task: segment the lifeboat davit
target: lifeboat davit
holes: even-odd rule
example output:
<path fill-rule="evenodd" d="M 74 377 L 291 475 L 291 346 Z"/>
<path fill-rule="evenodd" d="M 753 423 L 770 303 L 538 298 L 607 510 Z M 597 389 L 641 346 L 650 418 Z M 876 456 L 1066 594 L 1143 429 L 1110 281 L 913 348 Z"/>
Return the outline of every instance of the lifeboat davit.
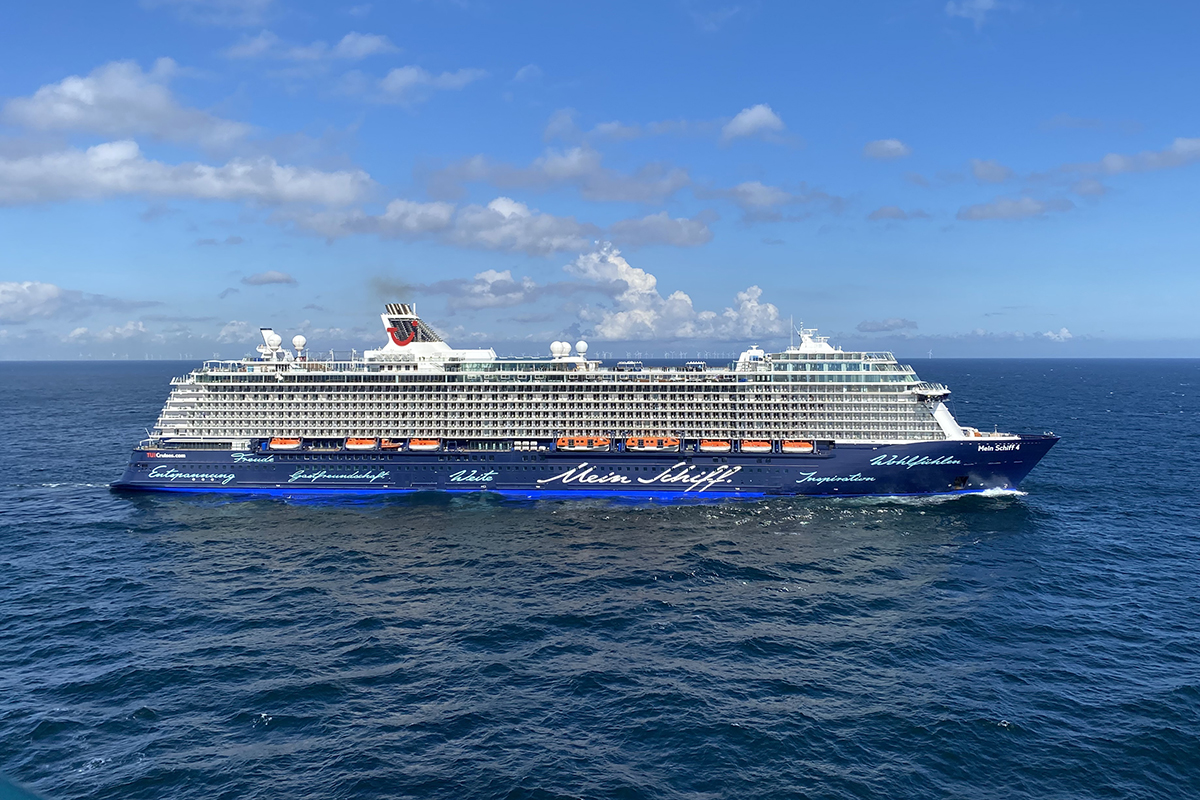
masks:
<path fill-rule="evenodd" d="M 409 450 L 422 452 L 431 451 L 435 451 L 440 449 L 440 439 L 413 438 L 409 440 Z"/>
<path fill-rule="evenodd" d="M 731 449 L 731 443 L 726 440 L 701 440 L 699 446 L 700 452 L 729 452 Z"/>
<path fill-rule="evenodd" d="M 740 444 L 740 451 L 746 453 L 768 453 L 772 451 L 772 445 L 770 441 L 752 440 L 742 440 Z"/>
<path fill-rule="evenodd" d="M 625 450 L 630 451 L 650 452 L 665 451 L 674 451 L 679 449 L 679 439 L 670 437 L 628 437 L 625 441 Z"/>
<path fill-rule="evenodd" d="M 404 442 L 385 438 L 381 442 L 380 449 L 387 450 L 397 450 L 401 448 Z"/>
<path fill-rule="evenodd" d="M 556 450 L 577 452 L 586 451 L 605 451 L 610 449 L 611 440 L 606 437 L 559 437 L 556 441 Z"/>
<path fill-rule="evenodd" d="M 814 444 L 810 441 L 783 441 L 781 447 L 783 453 L 811 453 L 814 449 Z"/>
<path fill-rule="evenodd" d="M 372 450 L 376 448 L 378 440 L 374 438 L 356 438 L 352 437 L 346 439 L 345 446 L 347 450 Z"/>
<path fill-rule="evenodd" d="M 294 438 L 274 437 L 268 442 L 268 447 L 273 450 L 296 450 L 300 449 L 302 441 L 300 438 Z"/>

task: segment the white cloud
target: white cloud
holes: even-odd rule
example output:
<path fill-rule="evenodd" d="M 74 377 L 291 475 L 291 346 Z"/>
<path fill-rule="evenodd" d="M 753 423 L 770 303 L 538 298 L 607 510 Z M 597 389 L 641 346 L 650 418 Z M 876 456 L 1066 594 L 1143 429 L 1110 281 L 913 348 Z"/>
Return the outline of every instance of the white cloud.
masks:
<path fill-rule="evenodd" d="M 612 121 L 598 124 L 590 131 L 590 136 L 616 141 L 627 141 L 639 138 L 645 133 L 640 125 L 627 125 L 617 121 Z"/>
<path fill-rule="evenodd" d="M 225 50 L 224 55 L 229 58 L 240 59 L 246 59 L 262 57 L 276 52 L 282 43 L 279 37 L 269 30 L 264 30 L 252 37 L 244 37 L 238 42 Z"/>
<path fill-rule="evenodd" d="M 616 241 L 630 246 L 667 245 L 682 247 L 690 247 L 704 244 L 711 240 L 713 233 L 702 219 L 671 218 L 666 210 L 638 219 L 629 219 L 616 222 L 609 229 L 610 236 Z"/>
<path fill-rule="evenodd" d="M 1051 211 L 1067 211 L 1074 208 L 1074 204 L 1064 198 L 1042 201 L 1029 197 L 1014 198 L 999 198 L 989 203 L 971 205 L 961 208 L 956 216 L 960 220 L 972 221 L 987 220 L 1016 220 L 1042 216 Z"/>
<path fill-rule="evenodd" d="M 174 61 L 164 58 L 157 61 L 150 72 L 145 72 L 133 61 L 112 62 L 93 70 L 87 77 L 69 76 L 58 83 L 42 86 L 33 96 L 12 99 L 4 106 L 3 119 L 7 122 L 36 130 L 80 131 L 119 137 L 145 134 L 165 141 L 193 143 L 215 148 L 229 147 L 249 134 L 252 129 L 248 125 L 219 118 L 201 110 L 181 106 L 172 95 L 168 83 L 178 70 Z"/>
<path fill-rule="evenodd" d="M 332 47 L 324 41 L 316 41 L 306 45 L 288 45 L 270 30 L 264 30 L 253 37 L 246 37 L 225 51 L 227 57 L 235 59 L 270 58 L 303 62 L 312 62 L 334 60 L 359 60 L 375 55 L 399 52 L 398 48 L 384 35 L 349 32 Z"/>
<path fill-rule="evenodd" d="M 581 134 L 577 124 L 577 113 L 573 108 L 559 109 L 552 113 L 543 132 L 543 140 L 549 142 L 558 139 L 573 141 L 579 138 Z"/>
<path fill-rule="evenodd" d="M 957 2 L 950 0 L 945 7 L 945 13 L 950 17 L 957 17 L 972 20 L 977 30 L 984 25 L 988 13 L 1000 7 L 996 0 L 961 0 Z"/>
<path fill-rule="evenodd" d="M 297 285 L 296 279 L 288 273 L 274 270 L 270 270 L 264 272 L 258 273 L 242 278 L 241 282 L 246 285 L 257 286 L 277 284 Z"/>
<path fill-rule="evenodd" d="M 1070 331 L 1065 327 L 1061 327 L 1058 332 L 1048 331 L 1042 334 L 1043 337 L 1057 342 L 1064 342 L 1074 338 Z"/>
<path fill-rule="evenodd" d="M 23 322 L 33 318 L 54 316 L 62 307 L 66 299 L 64 291 L 56 285 L 33 281 L 22 282 L 0 282 L 0 323 Z"/>
<path fill-rule="evenodd" d="M 874 140 L 864 145 L 863 152 L 864 157 L 883 160 L 892 160 L 910 156 L 912 151 L 909 146 L 897 139 L 888 139 Z"/>
<path fill-rule="evenodd" d="M 175 10 L 180 17 L 190 22 L 234 27 L 259 25 L 266 19 L 275 4 L 274 0 L 142 0 L 142 5 L 147 8 L 169 8 Z"/>
<path fill-rule="evenodd" d="M 1108 154 L 1097 165 L 1083 165 L 1110 175 L 1123 173 L 1153 171 L 1174 168 L 1187 165 L 1200 159 L 1200 138 L 1176 138 L 1170 146 L 1159 151 L 1145 151 L 1136 155 Z"/>
<path fill-rule="evenodd" d="M 574 186 L 586 200 L 601 201 L 658 203 L 690 184 L 690 178 L 686 170 L 655 163 L 645 165 L 632 174 L 623 174 L 603 167 L 601 154 L 588 146 L 584 145 L 564 150 L 548 150 L 527 167 L 519 167 L 493 161 L 482 155 L 460 161 L 431 175 L 429 181 L 430 189 L 437 196 L 456 196 L 462 194 L 462 183 L 484 182 L 503 190 L 516 188 L 545 191 L 564 185 Z"/>
<path fill-rule="evenodd" d="M 217 335 L 217 341 L 223 343 L 228 343 L 249 342 L 254 341 L 259 332 L 258 329 L 254 328 L 246 321 L 242 321 L 232 320 L 224 325 Z"/>
<path fill-rule="evenodd" d="M 603 340 L 668 340 L 701 338 L 721 340 L 743 340 L 760 336 L 779 335 L 788 329 L 774 305 L 761 302 L 762 291 L 756 285 L 736 294 L 734 305 L 721 312 L 695 310 L 690 296 L 678 290 L 665 298 L 658 292 L 656 276 L 629 264 L 617 249 L 606 243 L 595 251 L 581 256 L 564 268 L 568 273 L 598 284 L 616 287 L 619 292 L 614 294 L 615 308 L 589 308 L 581 312 L 582 319 L 593 326 L 592 335 Z"/>
<path fill-rule="evenodd" d="M 972 174 L 978 181 L 988 183 L 1002 183 L 1014 177 L 1015 173 L 1009 168 L 994 160 L 971 159 L 970 163 Z"/>
<path fill-rule="evenodd" d="M 532 210 L 523 204 L 506 197 L 498 197 L 486 206 L 471 205 L 459 210 L 454 225 L 448 232 L 448 241 L 463 246 L 494 250 L 522 251 L 532 255 L 548 255 L 555 252 L 583 249 L 589 242 L 594 228 L 577 222 L 573 217 L 557 217 Z"/>
<path fill-rule="evenodd" d="M 930 217 L 928 213 L 922 210 L 907 211 L 895 205 L 887 205 L 879 208 L 870 213 L 867 218 L 870 221 L 902 221 L 916 219 L 926 219 Z"/>
<path fill-rule="evenodd" d="M 1107 192 L 1107 187 L 1099 181 L 1094 179 L 1082 179 L 1071 185 L 1071 191 L 1078 195 L 1096 197 L 1103 195 Z"/>
<path fill-rule="evenodd" d="M 523 252 L 533 255 L 547 255 L 555 252 L 585 249 L 600 231 L 594 226 L 580 223 L 571 217 L 559 217 L 539 212 L 507 197 L 497 197 L 486 206 L 470 205 L 457 209 L 453 204 L 442 202 L 421 203 L 407 200 L 392 200 L 382 214 L 374 215 L 360 210 L 288 213 L 279 216 L 306 229 L 331 239 L 353 234 L 375 234 L 385 238 L 412 240 L 433 236 L 449 244 L 477 249 Z"/>
<path fill-rule="evenodd" d="M 819 190 L 809 191 L 804 187 L 797 193 L 756 181 L 747 181 L 727 189 L 695 189 L 696 196 L 704 198 L 722 198 L 731 201 L 743 211 L 743 223 L 782 221 L 785 217 L 782 209 L 787 206 L 823 206 L 832 211 L 840 210 L 843 200 Z M 799 218 L 810 215 L 811 211 L 792 215 L 788 218 Z"/>
<path fill-rule="evenodd" d="M 67 338 L 71 341 L 79 343 L 107 343 L 146 338 L 150 333 L 141 321 L 129 321 L 122 325 L 111 325 L 97 332 L 91 332 L 87 327 L 77 327 L 70 332 Z"/>
<path fill-rule="evenodd" d="M 350 32 L 344 36 L 333 49 L 334 57 L 339 58 L 357 60 L 373 55 L 397 52 L 398 48 L 385 36 L 372 34 L 362 34 L 355 32 Z"/>
<path fill-rule="evenodd" d="M 758 181 L 749 181 L 737 185 L 730 190 L 730 196 L 739 206 L 749 209 L 760 209 L 773 207 L 790 202 L 793 198 L 792 194 L 780 188 L 766 185 Z"/>
<path fill-rule="evenodd" d="M 543 73 L 540 67 L 535 64 L 529 64 L 520 68 L 515 74 L 513 78 L 513 82 L 525 82 L 537 80 L 542 77 Z"/>
<path fill-rule="evenodd" d="M 187 197 L 196 199 L 253 201 L 266 205 L 298 202 L 340 205 L 361 200 L 374 185 L 367 174 L 359 170 L 330 172 L 277 164 L 272 158 L 234 159 L 221 166 L 192 163 L 173 165 L 146 159 L 134 141 L 118 141 L 97 145 L 86 150 L 71 149 L 39 155 L 8 159 L 0 157 L 0 204 L 11 205 L 73 199 L 89 199 L 129 195 Z"/>
<path fill-rule="evenodd" d="M 385 102 L 412 103 L 425 98 L 431 91 L 442 90 L 460 90 L 475 81 L 488 76 L 484 70 L 476 69 L 460 69 L 454 72 L 446 72 L 436 75 L 420 67 L 411 65 L 393 69 L 377 83 L 380 93 L 378 100 Z"/>
<path fill-rule="evenodd" d="M 861 332 L 887 332 L 910 329 L 915 329 L 918 327 L 917 322 L 903 318 L 889 318 L 889 319 L 878 321 L 864 321 L 859 323 L 855 328 Z"/>
<path fill-rule="evenodd" d="M 721 143 L 728 143 L 736 139 L 753 136 L 777 134 L 785 130 L 785 125 L 779 116 L 766 104 L 759 104 L 741 111 L 731 120 L 723 126 L 721 133 Z"/>
<path fill-rule="evenodd" d="M 15 282 L 0 282 L 0 323 L 22 323 L 37 318 L 47 318 L 63 316 L 81 317 L 98 310 L 105 311 L 126 311 L 160 304 L 155 301 L 132 301 L 62 288 L 53 284 L 36 281 L 19 281 Z"/>

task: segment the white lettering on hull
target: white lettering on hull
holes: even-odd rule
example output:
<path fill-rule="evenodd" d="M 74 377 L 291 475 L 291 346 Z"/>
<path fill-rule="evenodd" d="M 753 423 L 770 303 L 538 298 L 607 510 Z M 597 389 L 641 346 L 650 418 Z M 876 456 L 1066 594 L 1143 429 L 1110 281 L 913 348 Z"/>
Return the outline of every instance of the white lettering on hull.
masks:
<path fill-rule="evenodd" d="M 388 478 L 391 473 L 387 470 L 365 470 L 349 472 L 331 472 L 324 470 L 308 470 L 300 469 L 290 475 L 287 483 L 305 482 L 314 483 L 320 480 L 347 481 L 365 481 L 371 483 Z"/>
<path fill-rule="evenodd" d="M 215 482 L 226 485 L 235 479 L 235 475 L 231 473 L 203 472 L 188 472 L 165 466 L 155 466 L 148 474 L 149 478 L 165 480 L 172 482 L 181 481 L 198 482 Z"/>
<path fill-rule="evenodd" d="M 246 453 L 235 452 L 231 454 L 231 458 L 234 463 L 274 463 L 274 455 L 268 455 L 262 456 L 246 454 Z"/>
<path fill-rule="evenodd" d="M 816 471 L 799 473 L 803 476 L 795 481 L 798 483 L 814 483 L 819 484 L 845 482 L 855 483 L 858 482 L 872 482 L 877 479 L 872 476 L 863 476 L 860 472 L 849 476 L 840 476 L 836 475 L 828 476 L 818 476 Z"/>
<path fill-rule="evenodd" d="M 489 470 L 485 472 L 480 472 L 474 469 L 469 470 L 460 470 L 453 473 L 449 477 L 450 482 L 484 483 L 492 481 L 499 473 L 494 470 Z"/>
<path fill-rule="evenodd" d="M 902 466 L 908 469 L 919 466 L 958 465 L 962 462 L 952 456 L 944 456 L 933 458 L 926 456 L 898 456 L 885 454 L 871 458 L 870 463 L 874 466 Z"/>
<path fill-rule="evenodd" d="M 635 479 L 637 483 L 646 486 L 667 486 L 681 488 L 686 492 L 704 492 L 714 486 L 733 483 L 732 477 L 742 470 L 741 466 L 722 465 L 714 469 L 706 469 L 678 462 L 652 477 Z M 595 466 L 584 462 L 558 475 L 535 481 L 541 487 L 557 482 L 563 485 L 610 485 L 617 484 L 626 485 L 635 482 L 629 477 L 612 471 L 602 475 L 597 473 Z"/>

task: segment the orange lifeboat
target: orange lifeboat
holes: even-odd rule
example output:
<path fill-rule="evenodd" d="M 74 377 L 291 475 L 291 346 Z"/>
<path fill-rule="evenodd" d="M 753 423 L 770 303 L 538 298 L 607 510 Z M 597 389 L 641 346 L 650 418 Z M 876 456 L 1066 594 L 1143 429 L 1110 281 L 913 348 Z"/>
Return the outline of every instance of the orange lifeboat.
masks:
<path fill-rule="evenodd" d="M 409 450 L 423 452 L 440 450 L 440 439 L 413 438 L 409 440 Z"/>
<path fill-rule="evenodd" d="M 607 437 L 559 437 L 556 441 L 556 449 L 562 451 L 601 451 L 610 449 L 611 440 Z"/>
<path fill-rule="evenodd" d="M 814 444 L 810 441 L 783 441 L 781 447 L 783 453 L 811 453 L 814 449 Z"/>
<path fill-rule="evenodd" d="M 729 452 L 731 449 L 731 443 L 726 440 L 701 440 L 699 446 L 700 452 Z"/>
<path fill-rule="evenodd" d="M 740 444 L 740 451 L 746 453 L 768 453 L 772 451 L 772 445 L 770 441 L 752 440 L 742 440 Z"/>
<path fill-rule="evenodd" d="M 381 449 L 386 450 L 397 450 L 401 448 L 404 442 L 384 438 L 381 443 Z"/>
<path fill-rule="evenodd" d="M 347 450 L 372 450 L 376 448 L 378 440 L 374 438 L 358 438 L 352 437 L 346 439 L 345 446 Z"/>
<path fill-rule="evenodd" d="M 296 438 L 274 437 L 269 442 L 268 447 L 273 450 L 298 450 L 301 446 L 301 438 Z"/>
<path fill-rule="evenodd" d="M 674 450 L 678 450 L 680 440 L 670 437 L 628 437 L 625 441 L 625 449 L 629 451 L 652 452 Z"/>

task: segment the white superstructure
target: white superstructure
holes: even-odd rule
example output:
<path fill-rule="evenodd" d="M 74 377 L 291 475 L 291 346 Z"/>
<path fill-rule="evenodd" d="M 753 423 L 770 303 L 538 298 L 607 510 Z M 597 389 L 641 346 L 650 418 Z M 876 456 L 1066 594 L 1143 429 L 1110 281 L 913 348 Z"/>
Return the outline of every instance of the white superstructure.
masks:
<path fill-rule="evenodd" d="M 384 346 L 347 360 L 314 359 L 301 335 L 293 338 L 294 352 L 283 348 L 281 336 L 265 328 L 258 357 L 208 363 L 173 382 L 173 389 L 152 433 L 153 440 L 186 446 L 187 442 L 230 443 L 265 437 L 300 437 L 314 439 L 432 437 L 445 440 L 504 441 L 571 436 L 666 436 L 692 440 L 819 440 L 890 443 L 962 438 L 979 433 L 959 426 L 942 401 L 950 392 L 943 386 L 921 382 L 911 367 L 899 364 L 890 353 L 844 352 L 810 329 L 801 330 L 801 344 L 773 354 L 753 346 L 728 368 L 714 368 L 695 361 L 684 367 L 644 367 L 638 362 L 622 362 L 613 368 L 587 358 L 587 343 L 554 342 L 549 358 L 499 358 L 493 349 L 462 350 L 450 347 L 405 304 L 389 304 L 382 318 L 389 339 Z"/>

